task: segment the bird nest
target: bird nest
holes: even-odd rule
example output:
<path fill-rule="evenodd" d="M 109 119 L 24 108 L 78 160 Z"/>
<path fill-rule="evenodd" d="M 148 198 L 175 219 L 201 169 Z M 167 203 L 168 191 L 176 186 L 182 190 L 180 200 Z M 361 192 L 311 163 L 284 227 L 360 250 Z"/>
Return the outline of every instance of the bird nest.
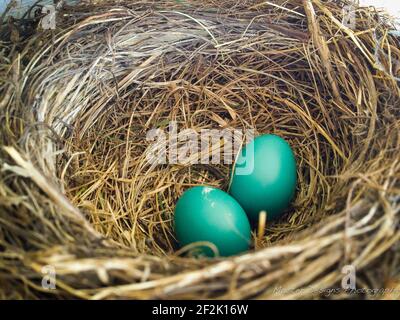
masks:
<path fill-rule="evenodd" d="M 354 297 L 354 292 L 341 287 L 346 265 L 356 270 L 356 288 L 395 288 L 399 286 L 399 198 L 400 192 L 399 41 L 388 18 L 373 8 L 352 7 L 353 26 L 343 22 L 350 4 L 342 1 L 291 0 L 270 2 L 250 1 L 183 1 L 101 2 L 58 9 L 56 30 L 40 30 L 44 17 L 13 21 L 3 26 L 0 74 L 1 120 L 0 224 L 0 296 L 6 298 L 82 298 L 87 299 L 142 298 L 326 298 L 331 289 L 341 288 L 334 297 Z M 211 185 L 227 191 L 232 164 L 183 161 L 154 165 L 146 157 L 155 144 L 146 137 L 150 129 L 166 130 L 171 122 L 177 123 L 178 135 L 187 128 L 199 134 L 204 129 L 253 129 L 257 135 L 271 133 L 281 136 L 290 144 L 296 156 L 298 183 L 295 199 L 283 216 L 254 232 L 250 251 L 234 257 L 196 258 L 185 255 L 186 248 L 179 248 L 173 232 L 173 214 L 177 200 L 190 186 Z M 20 30 L 28 23 L 38 23 L 38 31 L 24 37 Z M 47 270 L 54 270 L 55 288 L 46 288 Z M 371 297 L 367 290 L 360 295 L 365 298 Z M 215 147 L 224 150 L 222 142 Z"/>

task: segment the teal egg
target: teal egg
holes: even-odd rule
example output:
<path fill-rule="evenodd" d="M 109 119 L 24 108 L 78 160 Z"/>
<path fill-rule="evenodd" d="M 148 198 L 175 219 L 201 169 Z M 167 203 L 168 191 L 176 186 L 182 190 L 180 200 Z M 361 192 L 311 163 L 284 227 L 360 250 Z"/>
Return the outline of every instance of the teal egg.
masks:
<path fill-rule="evenodd" d="M 267 212 L 267 220 L 273 220 L 279 217 L 288 206 L 293 198 L 295 193 L 297 178 L 295 156 L 289 144 L 281 137 L 269 134 L 259 136 L 254 139 L 242 149 L 238 156 L 232 176 L 231 184 L 229 192 L 239 203 L 252 221 L 258 221 L 259 214 L 262 210 Z"/>
<path fill-rule="evenodd" d="M 195 242 L 204 241 L 214 244 L 221 256 L 229 256 L 238 254 L 249 249 L 251 241 L 251 231 L 250 224 L 245 212 L 235 199 L 225 192 L 216 188 L 205 186 L 197 186 L 187 190 L 180 198 L 176 205 L 174 218 L 176 237 L 182 247 Z M 207 246 L 201 246 L 197 248 L 197 255 L 214 256 L 214 251 Z"/>

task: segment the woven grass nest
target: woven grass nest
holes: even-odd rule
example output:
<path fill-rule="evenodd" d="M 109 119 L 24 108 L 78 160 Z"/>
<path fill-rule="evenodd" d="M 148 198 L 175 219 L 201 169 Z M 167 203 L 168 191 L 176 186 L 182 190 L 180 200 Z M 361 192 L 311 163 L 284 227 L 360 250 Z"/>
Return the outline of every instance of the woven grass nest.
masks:
<path fill-rule="evenodd" d="M 329 289 L 340 288 L 344 266 L 351 265 L 357 272 L 357 289 L 390 288 L 393 292 L 375 296 L 367 291 L 358 294 L 344 290 L 328 298 L 392 298 L 400 288 L 399 229 L 400 192 L 399 41 L 388 18 L 374 8 L 355 7 L 356 25 L 350 28 L 343 21 L 343 9 L 350 4 L 342 1 L 287 0 L 283 1 L 185 1 L 99 2 L 58 8 L 56 30 L 42 30 L 39 23 L 41 16 L 28 22 L 37 25 L 36 31 L 23 35 L 28 19 L 3 23 L 0 78 L 1 101 L 0 244 L 0 298 L 164 299 L 183 298 L 265 299 L 326 298 Z M 227 190 L 231 166 L 222 164 L 171 164 L 151 166 L 145 157 L 152 143 L 145 139 L 147 130 L 164 127 L 174 120 L 180 129 L 255 129 L 256 134 L 273 133 L 284 137 L 294 150 L 298 164 L 298 182 L 295 200 L 280 220 L 267 224 L 262 238 L 255 231 L 250 252 L 230 258 L 198 259 L 185 256 L 174 238 L 172 214 L 177 200 L 188 187 L 207 184 Z M 42 287 L 43 271 L 49 265 L 56 271 L 56 288 L 52 291 Z"/>

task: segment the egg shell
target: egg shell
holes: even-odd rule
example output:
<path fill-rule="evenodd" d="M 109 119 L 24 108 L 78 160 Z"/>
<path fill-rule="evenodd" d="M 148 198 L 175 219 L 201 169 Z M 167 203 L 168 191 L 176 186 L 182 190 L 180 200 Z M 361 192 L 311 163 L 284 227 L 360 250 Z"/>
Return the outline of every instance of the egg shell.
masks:
<path fill-rule="evenodd" d="M 282 138 L 276 135 L 269 134 L 259 136 L 254 139 L 242 149 L 238 156 L 233 173 L 229 192 L 239 203 L 246 212 L 252 222 L 257 222 L 260 211 L 267 211 L 267 221 L 273 220 L 279 217 L 289 205 L 295 194 L 297 179 L 295 156 L 289 144 Z M 252 168 L 252 170 L 243 170 L 243 168 Z"/>
<path fill-rule="evenodd" d="M 181 196 L 176 205 L 174 216 L 175 230 L 177 239 L 182 247 L 195 242 L 204 241 L 210 242 L 216 246 L 221 256 L 231 256 L 248 250 L 251 242 L 251 230 L 249 221 L 244 211 L 235 199 L 225 192 L 216 188 L 207 186 L 197 186 L 189 189 Z M 207 246 L 201 246 L 196 248 L 200 254 L 210 257 L 215 256 L 214 251 Z"/>

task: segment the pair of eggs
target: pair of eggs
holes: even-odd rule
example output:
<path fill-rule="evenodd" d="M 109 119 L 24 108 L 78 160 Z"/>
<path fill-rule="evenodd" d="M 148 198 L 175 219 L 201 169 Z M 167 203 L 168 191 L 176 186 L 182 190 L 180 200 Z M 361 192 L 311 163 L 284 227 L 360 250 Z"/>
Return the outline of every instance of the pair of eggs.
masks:
<path fill-rule="evenodd" d="M 268 220 L 273 220 L 280 216 L 287 207 L 294 196 L 297 178 L 295 157 L 288 143 L 277 135 L 262 135 L 254 139 L 242 149 L 238 157 L 233 171 L 229 194 L 216 188 L 207 186 L 198 186 L 188 189 L 178 200 L 175 210 L 174 219 L 176 237 L 182 247 L 194 243 L 204 243 L 196 247 L 194 254 L 212 257 L 216 255 L 229 256 L 248 250 L 251 244 L 251 229 L 250 222 L 257 223 L 260 211 L 266 211 Z"/>

